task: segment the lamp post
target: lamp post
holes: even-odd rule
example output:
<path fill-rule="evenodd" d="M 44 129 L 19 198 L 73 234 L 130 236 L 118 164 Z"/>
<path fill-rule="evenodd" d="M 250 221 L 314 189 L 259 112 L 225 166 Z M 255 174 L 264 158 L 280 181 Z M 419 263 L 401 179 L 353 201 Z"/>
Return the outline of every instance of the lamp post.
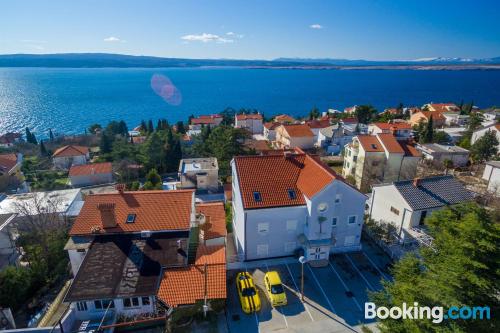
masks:
<path fill-rule="evenodd" d="M 305 257 L 304 256 L 300 256 L 299 261 L 301 264 L 301 301 L 304 302 L 304 265 L 307 261 Z"/>

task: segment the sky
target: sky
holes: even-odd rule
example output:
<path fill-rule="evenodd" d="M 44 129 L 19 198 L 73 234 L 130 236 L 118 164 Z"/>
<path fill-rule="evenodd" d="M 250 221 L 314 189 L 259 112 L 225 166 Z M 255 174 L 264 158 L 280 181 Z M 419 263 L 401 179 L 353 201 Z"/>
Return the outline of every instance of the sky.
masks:
<path fill-rule="evenodd" d="M 62 53 L 99 52 L 170 57 L 194 58 L 271 59 L 282 57 L 362 59 L 375 60 L 406 60 L 433 57 L 452 57 L 479 58 L 500 56 L 500 0 L 432 0 L 347 0 L 343 1 L 329 0 L 209 0 L 52 0 L 48 1 L 30 0 L 0 0 L 0 54 L 25 53 Z"/>

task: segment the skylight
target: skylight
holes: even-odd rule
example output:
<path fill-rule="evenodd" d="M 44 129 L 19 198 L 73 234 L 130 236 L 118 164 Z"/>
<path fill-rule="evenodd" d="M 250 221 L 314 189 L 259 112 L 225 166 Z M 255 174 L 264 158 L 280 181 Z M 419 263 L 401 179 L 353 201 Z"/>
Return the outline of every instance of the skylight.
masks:
<path fill-rule="evenodd" d="M 288 189 L 288 194 L 289 198 L 293 200 L 296 199 L 297 195 L 296 197 L 296 193 L 295 190 L 291 189 Z"/>
<path fill-rule="evenodd" d="M 373 149 L 377 149 L 377 145 L 375 144 L 371 144 L 371 146 Z"/>
<path fill-rule="evenodd" d="M 134 223 L 136 218 L 136 214 L 128 214 L 127 217 L 126 223 Z"/>
<path fill-rule="evenodd" d="M 262 202 L 262 200 L 261 193 L 259 192 L 253 192 L 254 200 L 257 202 Z"/>

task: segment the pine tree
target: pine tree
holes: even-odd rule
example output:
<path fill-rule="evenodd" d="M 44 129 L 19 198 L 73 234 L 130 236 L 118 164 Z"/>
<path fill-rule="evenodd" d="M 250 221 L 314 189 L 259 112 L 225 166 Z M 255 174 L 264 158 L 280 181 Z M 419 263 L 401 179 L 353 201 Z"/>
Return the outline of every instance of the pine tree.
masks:
<path fill-rule="evenodd" d="M 148 121 L 148 125 L 147 130 L 149 133 L 153 133 L 154 132 L 154 128 L 152 120 L 151 119 Z"/>
<path fill-rule="evenodd" d="M 474 161 L 478 162 L 482 162 L 490 159 L 497 154 L 499 142 L 496 136 L 496 131 L 489 130 L 479 139 L 471 146 L 471 156 Z"/>
<path fill-rule="evenodd" d="M 104 154 L 109 153 L 112 151 L 112 145 L 113 141 L 110 134 L 106 131 L 103 131 L 102 136 L 101 134 L 100 148 L 100 152 Z"/>
<path fill-rule="evenodd" d="M 31 143 L 32 143 L 32 136 L 31 132 L 28 127 L 25 128 L 26 142 Z"/>
<path fill-rule="evenodd" d="M 120 133 L 123 137 L 127 137 L 128 135 L 128 128 L 126 124 L 122 119 L 119 123 L 119 131 Z"/>
<path fill-rule="evenodd" d="M 48 155 L 47 152 L 46 148 L 44 144 L 44 142 L 42 139 L 40 142 L 40 152 L 42 156 L 44 156 Z"/>
<path fill-rule="evenodd" d="M 186 129 L 185 129 L 183 121 L 178 121 L 176 125 L 177 129 L 177 133 L 184 134 L 186 133 Z"/>
<path fill-rule="evenodd" d="M 156 127 L 156 131 L 159 131 L 163 129 L 162 123 L 161 119 L 158 119 L 157 125 Z"/>
<path fill-rule="evenodd" d="M 147 125 L 145 121 L 143 120 L 141 120 L 141 126 L 140 124 L 141 130 L 141 131 L 145 131 L 143 132 L 147 131 Z"/>
<path fill-rule="evenodd" d="M 433 119 L 432 114 L 429 118 L 429 120 L 426 125 L 424 139 L 425 143 L 429 143 L 433 142 L 433 136 L 434 132 L 433 123 Z"/>
<path fill-rule="evenodd" d="M 34 133 L 32 131 L 31 134 L 31 143 L 37 145 L 38 143 L 37 139 Z"/>
<path fill-rule="evenodd" d="M 49 136 L 50 142 L 53 142 L 54 140 L 54 135 L 51 128 L 50 130 L 49 128 Z"/>

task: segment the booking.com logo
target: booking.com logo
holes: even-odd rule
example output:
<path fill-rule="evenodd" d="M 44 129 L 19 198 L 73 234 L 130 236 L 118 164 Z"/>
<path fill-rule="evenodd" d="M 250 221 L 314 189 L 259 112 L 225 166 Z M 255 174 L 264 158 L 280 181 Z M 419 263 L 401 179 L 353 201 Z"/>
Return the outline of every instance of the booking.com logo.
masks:
<path fill-rule="evenodd" d="M 412 307 L 403 302 L 401 307 L 394 306 L 390 308 L 384 307 L 377 307 L 375 303 L 371 302 L 365 302 L 365 319 L 372 319 L 377 318 L 382 320 L 387 318 L 396 319 L 432 319 L 432 323 L 440 323 L 444 320 L 449 319 L 454 320 L 461 319 L 465 320 L 476 319 L 490 319 L 490 308 L 487 306 L 482 307 L 456 306 L 451 306 L 446 312 L 443 307 L 437 306 L 433 307 L 423 306 L 419 306 L 418 302 L 414 302 Z"/>

